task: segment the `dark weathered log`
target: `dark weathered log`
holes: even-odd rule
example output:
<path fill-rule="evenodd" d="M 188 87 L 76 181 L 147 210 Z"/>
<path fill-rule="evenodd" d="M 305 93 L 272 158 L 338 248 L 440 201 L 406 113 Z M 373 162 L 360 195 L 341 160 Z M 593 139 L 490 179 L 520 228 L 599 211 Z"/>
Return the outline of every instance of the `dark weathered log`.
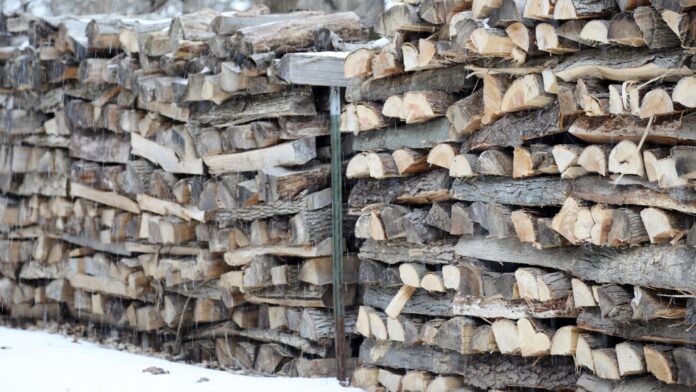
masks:
<path fill-rule="evenodd" d="M 527 206 L 540 206 L 559 205 L 563 204 L 568 185 L 556 178 L 548 177 L 539 177 L 522 180 L 517 180 L 508 178 L 488 177 L 469 179 L 455 179 L 452 185 L 451 192 L 453 199 L 474 202 L 493 202 L 497 203 Z"/>
<path fill-rule="evenodd" d="M 450 67 L 434 69 L 418 72 L 395 75 L 383 78 L 372 79 L 349 85 L 346 92 L 346 100 L 350 102 L 367 101 L 382 101 L 394 95 L 401 95 L 411 91 L 431 90 L 449 92 L 456 92 L 472 88 L 475 84 L 475 80 L 467 77 L 470 73 L 463 64 Z"/>
<path fill-rule="evenodd" d="M 665 72 L 671 72 L 668 78 L 677 79 L 682 76 L 689 76 L 692 72 L 687 66 L 689 59 L 685 52 L 678 50 L 672 50 L 654 53 L 647 51 L 632 49 L 616 48 L 611 57 L 601 56 L 601 52 L 597 50 L 587 50 L 581 51 L 567 58 L 554 69 L 555 75 L 564 81 L 574 81 L 582 77 L 590 76 L 619 81 L 636 80 L 649 80 L 655 77 L 663 76 Z"/>
<path fill-rule="evenodd" d="M 282 47 L 301 49 L 310 47 L 314 45 L 314 32 L 320 29 L 327 29 L 333 31 L 340 38 L 354 40 L 363 37 L 363 28 L 357 15 L 352 12 L 344 12 L 340 13 L 312 15 L 303 18 L 286 20 L 254 26 L 245 27 L 237 31 L 228 42 L 228 50 L 237 52 L 247 55 L 272 51 Z"/>
<path fill-rule="evenodd" d="M 450 352 L 445 353 L 438 351 L 427 345 L 417 346 L 406 346 L 392 341 L 376 341 L 367 339 L 360 348 L 360 360 L 362 364 L 395 368 L 404 368 L 444 374 L 461 374 L 464 378 L 464 383 L 480 388 L 503 388 L 515 386 L 520 387 L 555 389 L 560 389 L 572 387 L 577 379 L 573 363 L 569 358 L 552 358 L 548 357 L 539 360 L 496 354 L 463 355 Z M 548 368 L 553 368 L 554 372 L 547 372 Z M 424 357 L 432 360 L 423 361 Z"/>
<path fill-rule="evenodd" d="M 361 207 L 375 203 L 429 203 L 449 199 L 449 188 L 451 180 L 446 170 L 434 170 L 429 172 L 404 178 L 394 178 L 386 180 L 362 179 L 355 184 L 350 194 L 348 201 L 349 205 L 355 207 Z"/>
<path fill-rule="evenodd" d="M 413 294 L 400 312 L 402 314 L 413 314 L 430 316 L 449 317 L 453 316 L 452 309 L 452 294 L 444 294 L 432 295 L 422 291 Z M 386 309 L 399 290 L 398 288 L 380 288 L 372 286 L 368 286 L 365 290 L 363 297 L 363 301 L 365 305 L 381 309 Z"/>
<path fill-rule="evenodd" d="M 581 247 L 537 249 L 530 245 L 521 243 L 517 240 L 499 240 L 462 237 L 454 249 L 458 255 L 500 262 L 525 264 L 553 268 L 569 272 L 581 279 L 605 283 L 631 284 L 641 286 L 693 290 L 696 286 L 696 271 L 689 268 L 687 261 L 696 256 L 696 251 L 686 245 L 674 246 L 655 245 L 648 247 L 638 247 L 626 249 L 616 249 L 585 246 Z"/>
<path fill-rule="evenodd" d="M 674 320 L 660 319 L 644 321 L 645 320 L 633 320 L 629 323 L 624 320 L 605 318 L 601 316 L 599 309 L 584 309 L 578 316 L 577 323 L 578 327 L 587 330 L 599 332 L 609 335 L 622 337 L 627 339 L 651 342 L 655 342 L 692 345 L 696 343 L 696 331 L 674 322 Z"/>
<path fill-rule="evenodd" d="M 314 99 L 311 89 L 305 88 L 296 88 L 281 94 L 265 94 L 250 96 L 244 96 L 233 98 L 220 105 L 201 105 L 197 106 L 191 116 L 191 120 L 202 123 L 208 123 L 218 125 L 224 124 L 233 125 L 265 118 L 275 118 L 283 116 L 312 116 L 316 114 Z"/>
<path fill-rule="evenodd" d="M 690 390 L 689 387 L 674 384 L 670 385 L 663 383 L 651 376 L 635 378 L 627 378 L 620 381 L 615 381 L 602 379 L 586 372 L 580 376 L 577 382 L 578 386 L 589 392 L 651 392 L 655 391 L 668 392 L 686 392 Z"/>
<path fill-rule="evenodd" d="M 500 147 L 516 147 L 526 143 L 534 139 L 557 134 L 564 131 L 558 127 L 559 105 L 553 104 L 542 109 L 509 113 L 500 119 L 491 124 L 484 126 L 478 131 L 464 140 L 461 149 L 462 153 L 469 151 Z"/>
<path fill-rule="evenodd" d="M 397 150 L 402 148 L 421 149 L 431 148 L 440 143 L 457 141 L 462 138 L 451 131 L 449 121 L 445 118 L 440 118 L 425 123 L 409 124 L 393 128 L 368 132 L 363 132 L 357 135 L 348 135 L 345 142 L 345 153 L 361 151 L 390 150 Z"/>

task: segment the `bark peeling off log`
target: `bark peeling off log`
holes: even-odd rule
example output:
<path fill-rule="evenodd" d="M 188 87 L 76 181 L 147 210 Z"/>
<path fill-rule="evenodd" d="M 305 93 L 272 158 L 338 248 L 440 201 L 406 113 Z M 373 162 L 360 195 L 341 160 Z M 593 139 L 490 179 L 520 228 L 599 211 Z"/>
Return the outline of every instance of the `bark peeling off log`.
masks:
<path fill-rule="evenodd" d="M 396 368 L 402 368 L 448 374 L 462 374 L 465 384 L 485 389 L 505 388 L 510 386 L 548 389 L 553 390 L 573 387 L 577 380 L 574 364 L 570 357 L 546 357 L 541 359 L 491 354 L 464 355 L 451 352 L 443 353 L 427 345 L 417 346 L 406 346 L 392 341 L 376 341 L 367 339 L 360 347 L 360 360 L 362 364 Z M 546 369 L 555 369 L 551 373 Z"/>
<path fill-rule="evenodd" d="M 510 319 L 533 318 L 569 318 L 577 316 L 577 310 L 573 308 L 566 298 L 543 302 L 522 299 L 510 300 L 499 298 L 487 298 L 457 295 L 454 299 L 453 310 L 453 314 L 460 315 L 487 318 L 506 318 Z"/>

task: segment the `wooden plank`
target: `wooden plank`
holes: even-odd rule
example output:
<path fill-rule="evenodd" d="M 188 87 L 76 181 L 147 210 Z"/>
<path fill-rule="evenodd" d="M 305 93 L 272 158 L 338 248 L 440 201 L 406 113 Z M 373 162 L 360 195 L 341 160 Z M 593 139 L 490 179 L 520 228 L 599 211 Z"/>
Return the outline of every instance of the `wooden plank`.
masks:
<path fill-rule="evenodd" d="M 328 86 L 347 87 L 352 81 L 344 77 L 344 66 L 345 60 L 349 52 L 311 52 L 309 53 L 289 53 L 282 57 L 278 66 L 278 76 L 282 79 L 291 84 L 322 86 Z"/>

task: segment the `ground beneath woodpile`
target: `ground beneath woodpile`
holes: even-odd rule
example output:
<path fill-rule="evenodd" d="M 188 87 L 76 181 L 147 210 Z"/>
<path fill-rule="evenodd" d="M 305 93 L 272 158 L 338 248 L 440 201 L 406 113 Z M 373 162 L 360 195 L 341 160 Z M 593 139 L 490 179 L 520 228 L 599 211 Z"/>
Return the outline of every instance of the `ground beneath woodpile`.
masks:
<path fill-rule="evenodd" d="M 343 388 L 334 379 L 309 379 L 274 377 L 259 377 L 240 375 L 106 348 L 84 341 L 78 341 L 62 335 L 0 327 L 0 392 L 35 392 L 39 391 L 76 392 L 146 391 L 151 392 L 207 392 L 216 391 L 233 392 L 237 391 L 252 392 L 279 391 L 286 392 L 299 391 L 304 392 L 359 391 L 352 388 Z"/>

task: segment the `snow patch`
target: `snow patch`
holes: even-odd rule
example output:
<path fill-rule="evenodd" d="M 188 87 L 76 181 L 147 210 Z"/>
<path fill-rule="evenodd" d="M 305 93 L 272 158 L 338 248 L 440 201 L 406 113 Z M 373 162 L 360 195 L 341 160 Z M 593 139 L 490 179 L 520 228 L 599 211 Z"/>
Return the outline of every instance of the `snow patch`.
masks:
<path fill-rule="evenodd" d="M 296 392 L 358 392 L 358 388 L 342 388 L 335 379 L 311 379 L 276 377 L 259 377 L 245 376 L 114 350 L 103 348 L 91 343 L 82 341 L 75 342 L 67 337 L 41 332 L 19 330 L 0 327 L 0 391 L 24 392 L 47 391 L 92 392 L 128 392 L 133 391 L 162 392 L 222 392 L 239 391 L 262 392 L 269 391 Z M 153 374 L 142 370 L 155 367 L 167 371 L 167 374 Z"/>

